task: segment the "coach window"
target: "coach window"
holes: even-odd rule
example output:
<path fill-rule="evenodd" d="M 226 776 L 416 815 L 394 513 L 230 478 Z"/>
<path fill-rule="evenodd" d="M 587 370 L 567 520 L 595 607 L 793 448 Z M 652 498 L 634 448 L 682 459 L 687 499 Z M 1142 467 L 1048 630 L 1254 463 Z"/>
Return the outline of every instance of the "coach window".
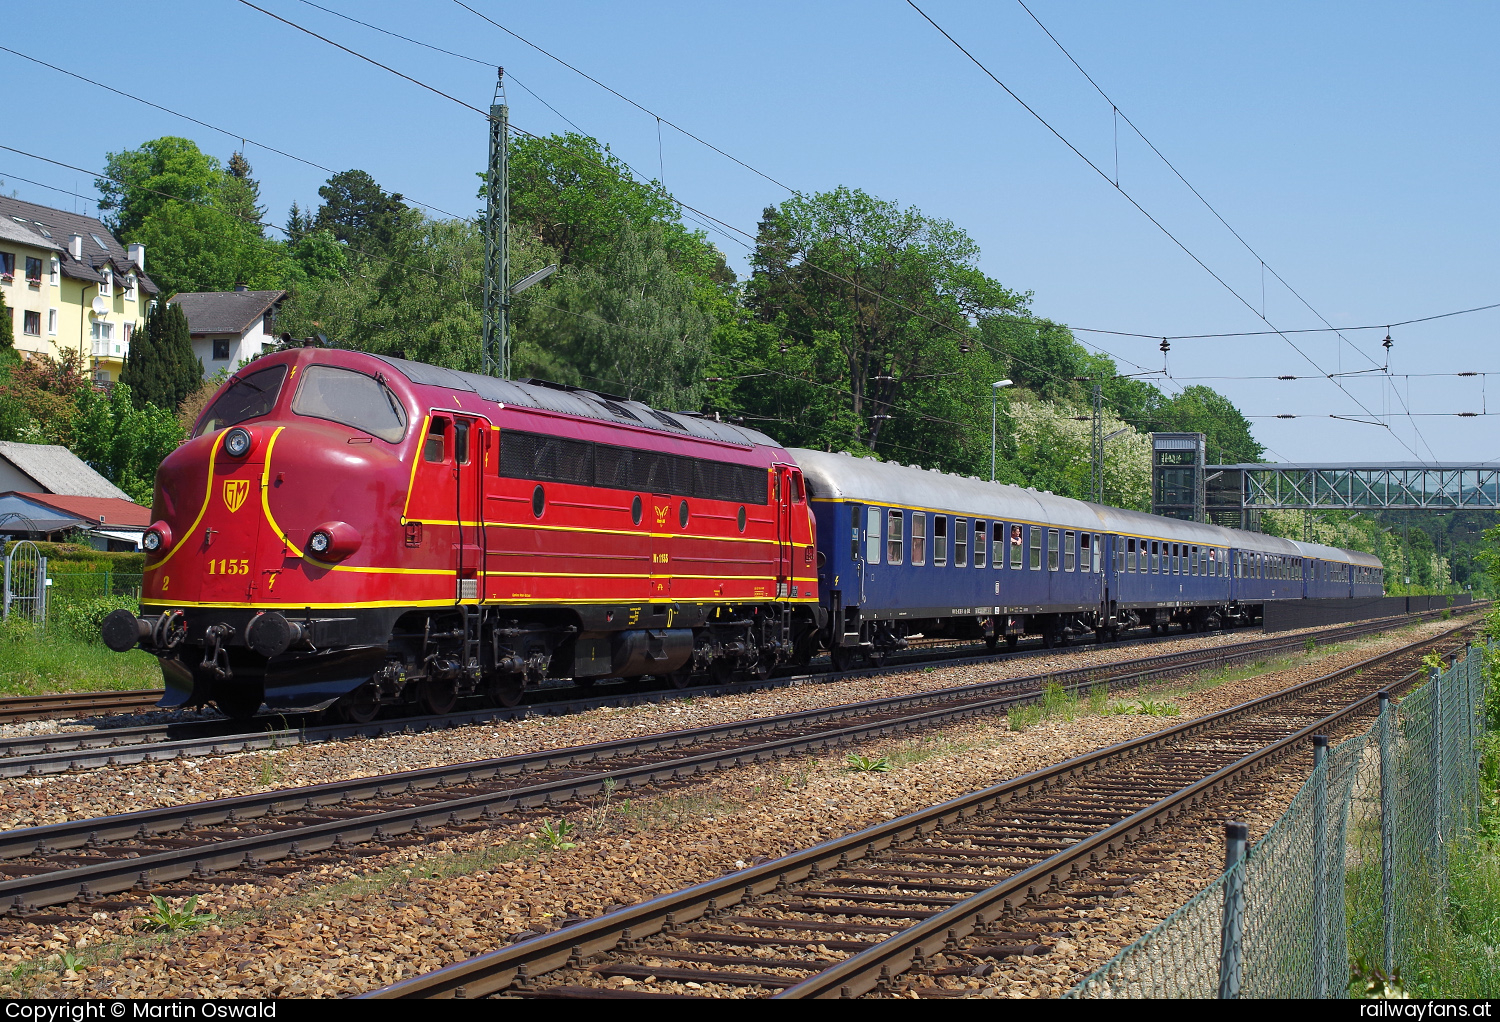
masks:
<path fill-rule="evenodd" d="M 1076 570 L 1077 553 L 1076 548 L 1077 534 L 1070 530 L 1063 533 L 1063 558 L 1065 571 L 1072 572 Z"/>
<path fill-rule="evenodd" d="M 1059 530 L 1048 529 L 1046 535 L 1047 571 L 1054 572 L 1059 569 L 1060 539 Z"/>
<path fill-rule="evenodd" d="M 1137 559 L 1136 538 L 1124 538 L 1125 550 L 1125 571 L 1133 573 L 1137 571 Z"/>
<path fill-rule="evenodd" d="M 1023 560 L 1023 527 L 1019 524 L 1011 524 L 1009 532 L 1009 563 L 1011 569 L 1021 569 Z M 1034 568 L 1039 566 L 1039 562 L 1033 564 Z"/>
<path fill-rule="evenodd" d="M 969 534 L 968 536 L 969 523 L 967 519 L 955 519 L 954 546 L 954 567 L 966 567 L 968 563 Z"/>
<path fill-rule="evenodd" d="M 860 556 L 861 531 L 864 518 L 864 508 L 860 505 L 851 505 L 851 560 L 858 560 Z"/>
<path fill-rule="evenodd" d="M 926 565 L 927 517 L 925 513 L 913 512 L 911 530 L 911 565 L 916 566 Z"/>
<path fill-rule="evenodd" d="M 1043 531 L 1039 526 L 1029 526 L 1029 570 L 1040 570 L 1042 566 L 1042 557 Z"/>
<path fill-rule="evenodd" d="M 1158 573 L 1160 568 L 1160 545 L 1159 541 L 1151 541 L 1150 548 L 1150 566 L 1151 573 Z"/>
<path fill-rule="evenodd" d="M 444 417 L 434 417 L 430 423 L 427 436 L 424 442 L 423 451 L 424 460 L 428 462 L 437 463 L 444 461 L 446 452 L 446 437 L 451 420 Z"/>
<path fill-rule="evenodd" d="M 881 564 L 881 523 L 882 515 L 880 509 L 872 507 L 867 514 L 866 551 L 866 560 L 868 564 Z"/>
<path fill-rule="evenodd" d="M 975 521 L 973 533 L 973 563 L 976 568 L 984 568 L 987 560 L 987 546 L 988 536 L 987 523 L 983 521 Z"/>
<path fill-rule="evenodd" d="M 887 563 L 894 565 L 899 565 L 903 563 L 903 520 L 901 510 L 889 510 L 887 549 Z"/>
<path fill-rule="evenodd" d="M 935 566 L 943 566 L 947 564 L 948 550 L 948 517 L 935 515 L 933 519 L 933 562 Z"/>

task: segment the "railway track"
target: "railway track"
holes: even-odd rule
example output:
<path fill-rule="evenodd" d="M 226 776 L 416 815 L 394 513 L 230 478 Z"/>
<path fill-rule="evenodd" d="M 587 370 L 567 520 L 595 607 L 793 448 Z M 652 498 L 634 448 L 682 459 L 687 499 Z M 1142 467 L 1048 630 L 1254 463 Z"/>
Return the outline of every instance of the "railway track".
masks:
<path fill-rule="evenodd" d="M 554 705 L 564 712 L 631 701 L 647 701 L 753 690 L 834 678 L 857 678 L 927 666 L 948 666 L 960 663 L 982 664 L 1055 654 L 1062 647 L 1047 649 L 1039 643 L 1000 653 L 953 655 L 964 650 L 979 650 L 984 644 L 949 640 L 918 640 L 910 651 L 885 655 L 877 665 L 837 673 L 831 669 L 810 674 L 785 667 L 768 679 L 666 691 L 628 682 L 619 686 L 620 691 L 607 696 L 583 696 L 556 702 L 556 688 L 530 694 L 522 706 L 506 710 L 461 710 L 455 717 L 484 714 L 483 719 L 509 719 L 535 712 L 551 712 Z M 0 723 L 30 720 L 103 716 L 152 710 L 164 691 L 149 690 L 74 692 L 0 698 Z M 163 722 L 135 727 L 99 727 L 118 736 L 118 745 L 139 744 L 147 734 L 163 734 L 174 724 L 216 725 L 216 721 Z M 1420 614 L 1353 623 L 1351 627 L 1382 630 L 1437 617 L 1443 611 L 1429 611 Z M 253 718 L 260 723 L 259 730 L 286 729 L 289 721 L 312 723 L 316 715 L 292 714 L 266 714 Z M 1144 635 L 1123 640 L 1148 646 L 1187 637 L 1188 632 L 1160 636 Z M 38 750 L 50 741 L 59 752 L 68 735 L 56 733 L 34 737 Z M 25 739 L 0 740 L 0 757 L 26 754 L 17 748 Z M 1488 607 L 1487 601 L 1458 608 L 1463 614 Z M 389 726 L 392 720 L 431 720 L 436 718 L 394 718 L 375 722 L 376 726 Z M 1308 634 L 1316 637 L 1340 631 L 1342 626 Z M 1093 643 L 1079 643 L 1075 648 L 1091 648 Z M 88 743 L 69 747 L 86 749 Z M 243 721 L 232 727 L 245 728 Z"/>
<path fill-rule="evenodd" d="M 660 789 L 707 772 L 744 763 L 822 751 L 880 735 L 938 726 L 969 717 L 1000 712 L 1040 698 L 1038 683 L 1057 675 L 1003 680 L 603 743 L 294 788 L 0 833 L 0 907 L 25 917 L 39 908 L 182 880 L 240 883 L 426 840 L 431 832 L 456 833 L 486 829 L 505 816 L 527 821 L 550 813 L 550 804 L 587 797 L 611 786 Z M 1215 650 L 1209 655 L 1169 654 L 1115 673 L 1114 682 L 1127 685 L 1267 654 L 1257 650 Z M 1078 692 L 1100 682 L 1082 670 L 1064 685 Z"/>
<path fill-rule="evenodd" d="M 463 710 L 440 716 L 379 720 L 366 724 L 318 724 L 316 715 L 262 716 L 260 728 L 247 731 L 242 723 L 218 720 L 163 722 L 137 726 L 0 737 L 0 778 L 43 775 L 186 758 L 205 757 L 347 739 L 444 730 L 495 721 L 521 719 L 535 714 L 564 715 L 598 708 L 703 697 L 902 673 L 918 667 L 938 668 L 1015 660 L 1011 656 L 927 659 L 843 672 L 827 672 L 677 690 L 630 688 L 621 692 L 517 707 Z M 1013 679 L 1005 683 L 1011 689 L 1038 688 L 1048 680 L 1067 685 L 1086 680 L 1103 680 L 1124 670 L 1131 681 L 1163 677 L 1141 673 L 1162 668 L 1203 669 L 1304 648 L 1309 640 L 1323 646 L 1392 628 L 1389 619 L 1336 627 L 1312 633 L 1259 639 L 1211 650 L 1167 653 L 1113 665 L 1096 665 Z M 1019 655 L 1033 657 L 1057 652 L 1039 649 Z"/>
<path fill-rule="evenodd" d="M 1175 817 L 1220 796 L 1248 777 L 1304 750 L 1314 736 L 1376 712 L 1376 688 L 1399 693 L 1422 677 L 1417 656 L 1435 642 L 1428 638 L 1265 697 L 1030 774 L 790 855 L 588 920 L 366 994 L 380 998 L 476 997 L 498 993 L 526 997 L 705 996 L 847 997 L 895 989 L 908 971 L 935 977 L 977 975 L 1008 957 L 1039 954 L 1064 916 L 1055 892 L 1071 881 L 1090 896 L 1107 898 L 1139 877 L 1139 867 L 1111 863 L 1112 858 L 1149 840 Z M 613 976 L 633 981 L 629 991 L 606 985 Z"/>

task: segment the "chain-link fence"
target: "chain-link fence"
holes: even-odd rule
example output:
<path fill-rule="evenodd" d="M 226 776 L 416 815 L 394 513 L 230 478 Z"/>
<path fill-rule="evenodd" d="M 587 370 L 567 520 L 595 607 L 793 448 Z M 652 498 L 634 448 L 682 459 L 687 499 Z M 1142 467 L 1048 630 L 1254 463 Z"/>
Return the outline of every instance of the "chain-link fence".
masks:
<path fill-rule="evenodd" d="M 1285 813 L 1250 850 L 1241 852 L 1231 831 L 1225 872 L 1168 918 L 1069 991 L 1069 998 L 1191 997 L 1347 997 L 1353 960 L 1384 968 L 1385 974 L 1409 959 L 1441 916 L 1447 881 L 1445 845 L 1473 829 L 1479 812 L 1485 684 L 1481 647 L 1471 647 L 1444 671 L 1438 671 L 1397 705 L 1382 701 L 1382 712 L 1371 729 L 1329 750 L 1315 750 L 1316 767 Z"/>

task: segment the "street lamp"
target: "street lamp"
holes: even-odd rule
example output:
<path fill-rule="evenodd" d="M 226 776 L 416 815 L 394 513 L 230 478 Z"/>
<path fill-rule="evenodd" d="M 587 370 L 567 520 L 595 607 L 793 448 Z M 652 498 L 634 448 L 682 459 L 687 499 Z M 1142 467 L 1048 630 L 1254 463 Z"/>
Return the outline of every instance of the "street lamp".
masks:
<path fill-rule="evenodd" d="M 992 383 L 992 451 L 991 482 L 995 482 L 996 466 L 996 439 L 998 390 L 1012 385 L 1012 380 L 1006 379 Z"/>

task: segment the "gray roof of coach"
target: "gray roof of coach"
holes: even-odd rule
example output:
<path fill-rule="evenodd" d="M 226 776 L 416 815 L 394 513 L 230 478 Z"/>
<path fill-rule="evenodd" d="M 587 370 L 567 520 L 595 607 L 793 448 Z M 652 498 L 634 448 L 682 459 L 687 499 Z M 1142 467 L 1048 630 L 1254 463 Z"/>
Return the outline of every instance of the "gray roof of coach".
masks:
<path fill-rule="evenodd" d="M 579 389 L 564 389 L 506 380 L 378 355 L 373 355 L 400 372 L 415 384 L 471 392 L 483 399 L 511 406 L 549 411 L 617 424 L 648 428 L 663 433 L 720 441 L 743 447 L 763 446 L 779 448 L 779 443 L 758 431 L 693 415 L 663 412 L 637 401 L 612 398 Z"/>
<path fill-rule="evenodd" d="M 916 504 L 1002 519 L 1018 519 L 1118 534 L 1170 535 L 1176 540 L 1292 556 L 1317 556 L 1376 566 L 1381 563 L 1370 555 L 1203 523 L 1164 518 L 1137 511 L 1089 503 L 1044 492 L 844 454 L 791 448 L 787 451 L 800 463 L 814 496 L 893 504 Z M 1311 555 L 1302 548 L 1316 546 L 1324 552 Z"/>
<path fill-rule="evenodd" d="M 1103 531 L 1099 516 L 1089 504 L 1053 494 L 870 459 L 803 449 L 787 449 L 802 468 L 815 496 L 894 504 L 921 505 L 980 514 L 999 519 L 1036 521 L 1093 531 Z"/>

